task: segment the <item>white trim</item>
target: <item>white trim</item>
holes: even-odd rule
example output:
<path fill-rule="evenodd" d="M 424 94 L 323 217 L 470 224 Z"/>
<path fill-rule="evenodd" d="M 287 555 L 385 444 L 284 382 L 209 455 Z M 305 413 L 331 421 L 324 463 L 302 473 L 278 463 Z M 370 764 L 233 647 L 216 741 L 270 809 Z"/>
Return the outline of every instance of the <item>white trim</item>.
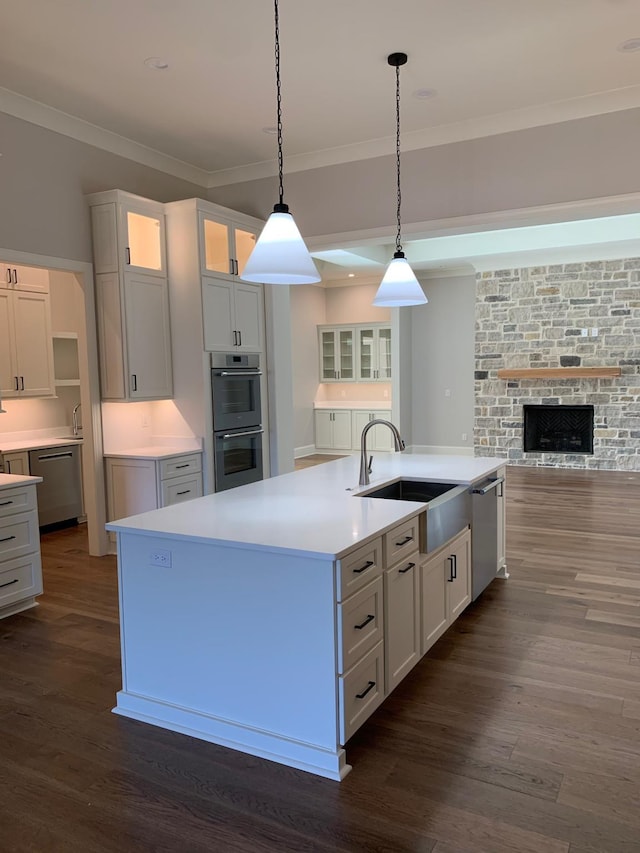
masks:
<path fill-rule="evenodd" d="M 351 765 L 347 764 L 345 750 L 337 745 L 335 752 L 255 728 L 162 701 L 122 691 L 117 692 L 117 706 L 111 710 L 116 714 L 194 737 L 334 780 L 341 781 L 351 769 Z"/>
<path fill-rule="evenodd" d="M 105 529 L 106 519 L 106 503 L 104 478 L 102 422 L 100 390 L 93 268 L 91 264 L 79 261 L 40 255 L 0 248 L 0 258 L 9 263 L 22 264 L 69 272 L 77 276 L 83 294 L 86 340 L 86 353 L 80 359 L 80 397 L 85 415 L 84 422 L 86 426 L 83 435 L 83 482 L 90 555 L 101 556 L 108 553 L 108 541 Z"/>
<path fill-rule="evenodd" d="M 318 452 L 315 447 L 315 445 L 309 445 L 305 446 L 294 448 L 294 458 L 296 459 L 316 454 Z"/>
<path fill-rule="evenodd" d="M 0 86 L 0 111 L 39 126 L 117 155 L 205 188 L 208 186 L 208 172 L 202 169 L 71 115 L 11 91 Z"/>
<path fill-rule="evenodd" d="M 420 445 L 411 445 L 408 449 L 409 453 L 424 454 L 474 456 L 474 448 L 466 446 L 442 446 Z"/>
<path fill-rule="evenodd" d="M 467 120 L 402 134 L 401 142 L 403 151 L 417 150 L 522 130 L 636 108 L 640 106 L 640 85 L 636 85 L 594 94 Z M 287 155 L 285 172 L 291 173 L 389 155 L 393 153 L 394 141 L 390 136 L 389 137 L 296 155 Z M 207 187 L 211 188 L 270 177 L 277 174 L 277 161 L 264 161 L 209 173 Z"/>

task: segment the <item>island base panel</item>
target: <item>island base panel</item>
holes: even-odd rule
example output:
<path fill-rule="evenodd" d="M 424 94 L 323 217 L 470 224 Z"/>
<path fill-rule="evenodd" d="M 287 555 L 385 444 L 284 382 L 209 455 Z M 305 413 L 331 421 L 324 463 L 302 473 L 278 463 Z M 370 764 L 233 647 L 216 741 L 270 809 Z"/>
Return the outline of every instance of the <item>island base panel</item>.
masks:
<path fill-rule="evenodd" d="M 152 699 L 119 691 L 113 713 L 193 737 L 228 748 L 318 775 L 339 782 L 351 771 L 351 765 L 347 764 L 345 749 L 339 748 L 333 752 L 224 720 Z"/>

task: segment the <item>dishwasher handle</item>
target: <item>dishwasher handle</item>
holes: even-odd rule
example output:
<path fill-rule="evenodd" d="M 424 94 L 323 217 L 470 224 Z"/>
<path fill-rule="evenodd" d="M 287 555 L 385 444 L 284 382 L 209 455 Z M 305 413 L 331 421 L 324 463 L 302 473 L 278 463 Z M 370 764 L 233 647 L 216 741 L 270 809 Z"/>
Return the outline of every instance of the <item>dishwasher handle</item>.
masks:
<path fill-rule="evenodd" d="M 499 486 L 501 487 L 500 489 L 499 496 L 502 494 L 502 485 L 504 482 L 504 478 L 500 477 L 487 483 L 480 487 L 471 489 L 471 494 L 485 495 L 491 491 Z"/>
<path fill-rule="evenodd" d="M 40 455 L 37 457 L 38 461 L 43 461 L 55 459 L 66 458 L 70 458 L 74 455 L 72 452 L 60 452 L 62 453 L 57 453 Z"/>

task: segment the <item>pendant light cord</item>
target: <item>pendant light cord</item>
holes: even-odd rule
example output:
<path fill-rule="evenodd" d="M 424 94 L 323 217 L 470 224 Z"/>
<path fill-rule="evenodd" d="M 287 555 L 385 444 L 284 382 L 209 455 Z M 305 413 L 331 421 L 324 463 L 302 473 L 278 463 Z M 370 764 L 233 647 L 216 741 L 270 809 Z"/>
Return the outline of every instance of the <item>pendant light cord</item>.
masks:
<path fill-rule="evenodd" d="M 396 247 L 396 252 L 402 252 L 401 237 L 401 186 L 400 169 L 401 165 L 400 150 L 400 66 L 396 64 L 396 151 L 397 173 L 397 224 Z"/>
<path fill-rule="evenodd" d="M 277 134 L 278 156 L 279 188 L 279 203 L 283 206 L 283 153 L 282 149 L 283 145 L 282 134 L 282 109 L 280 67 L 279 21 L 279 15 L 278 0 L 274 0 L 275 26 L 275 59 L 276 79 L 277 101 Z"/>

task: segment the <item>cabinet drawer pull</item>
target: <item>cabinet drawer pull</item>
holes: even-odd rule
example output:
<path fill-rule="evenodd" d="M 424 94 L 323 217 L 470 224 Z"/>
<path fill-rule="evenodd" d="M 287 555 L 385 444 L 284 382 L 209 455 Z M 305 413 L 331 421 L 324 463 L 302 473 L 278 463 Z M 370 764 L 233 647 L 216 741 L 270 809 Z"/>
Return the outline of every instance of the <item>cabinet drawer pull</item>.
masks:
<path fill-rule="evenodd" d="M 12 504 L 15 502 L 12 500 L 7 500 L 9 501 L 0 502 L 0 507 L 5 506 L 7 506 Z"/>
<path fill-rule="evenodd" d="M 367 687 L 362 693 L 356 694 L 355 698 L 359 699 L 363 699 L 376 685 L 376 681 L 369 681 Z"/>
<path fill-rule="evenodd" d="M 8 582 L 0 584 L 0 588 L 3 588 L 13 584 L 18 583 L 18 579 L 17 578 Z"/>
<path fill-rule="evenodd" d="M 404 538 L 404 539 L 399 542 L 395 543 L 396 547 L 400 547 L 405 545 L 413 540 L 413 536 L 408 536 Z"/>
<path fill-rule="evenodd" d="M 135 392 L 137 391 L 137 375 L 135 374 L 131 374 L 131 379 L 132 391 Z"/>
<path fill-rule="evenodd" d="M 449 561 L 450 565 L 450 577 L 446 579 L 449 582 L 453 582 L 453 581 L 455 577 L 454 570 L 454 559 L 453 555 L 446 558 Z"/>
<path fill-rule="evenodd" d="M 369 614 L 365 620 L 360 624 L 359 625 L 355 625 L 354 628 L 358 630 L 362 629 L 373 620 L 374 620 L 375 616 L 376 615 L 370 614 Z"/>
<path fill-rule="evenodd" d="M 361 568 L 357 569 L 353 569 L 353 573 L 355 573 L 359 574 L 365 571 L 374 565 L 374 561 L 367 561 Z"/>
<path fill-rule="evenodd" d="M 453 559 L 453 576 L 455 580 L 457 577 L 457 555 L 453 554 L 455 555 L 452 555 Z"/>
<path fill-rule="evenodd" d="M 180 496 L 191 493 L 191 489 L 187 489 L 189 490 L 185 490 L 177 492 L 177 496 Z"/>
<path fill-rule="evenodd" d="M 12 282 L 12 274 L 10 268 L 7 268 L 6 273 L 6 277 L 7 283 L 11 284 Z"/>
<path fill-rule="evenodd" d="M 402 569 L 399 569 L 399 573 L 403 574 L 409 571 L 416 566 L 414 562 L 409 562 L 406 567 Z"/>
<path fill-rule="evenodd" d="M 176 469 L 180 469 L 188 467 L 190 463 L 182 463 L 184 464 L 179 464 L 175 466 Z"/>
<path fill-rule="evenodd" d="M 14 540 L 12 539 L 16 539 L 16 536 L 14 535 L 10 535 L 12 536 L 5 537 L 1 539 L 0 538 L 0 542 L 4 542 Z"/>
<path fill-rule="evenodd" d="M 19 387 L 19 378 L 18 376 L 14 376 L 15 384 L 15 389 L 13 389 L 17 391 L 20 390 Z"/>

